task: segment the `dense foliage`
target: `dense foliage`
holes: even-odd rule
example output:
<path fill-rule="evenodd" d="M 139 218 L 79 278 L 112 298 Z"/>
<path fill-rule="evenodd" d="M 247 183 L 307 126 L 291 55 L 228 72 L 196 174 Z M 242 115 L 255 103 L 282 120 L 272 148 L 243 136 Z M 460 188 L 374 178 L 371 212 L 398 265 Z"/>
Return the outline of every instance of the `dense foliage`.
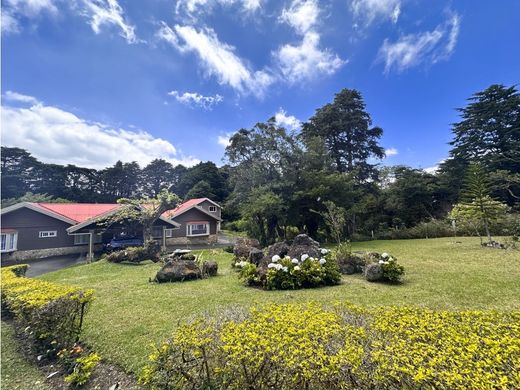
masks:
<path fill-rule="evenodd" d="M 252 309 L 249 313 L 229 311 L 214 318 L 202 319 L 183 324 L 172 337 L 156 348 L 140 378 L 142 384 L 153 389 L 217 388 L 238 389 L 331 389 L 446 388 L 455 389 L 478 388 L 517 388 L 520 384 L 517 368 L 520 357 L 520 312 L 502 313 L 487 311 L 448 312 L 406 307 L 392 307 L 369 310 L 347 304 L 336 304 L 330 307 L 310 302 L 309 304 L 272 304 Z"/>
<path fill-rule="evenodd" d="M 462 195 L 467 189 L 468 170 L 477 163 L 481 169 L 489 199 L 507 205 L 514 216 L 508 226 L 496 218 L 483 218 L 490 235 L 509 235 L 520 210 L 520 95 L 514 86 L 493 85 L 469 98 L 467 106 L 459 109 L 460 121 L 454 124 L 451 154 L 436 171 L 400 166 L 380 166 L 385 150 L 380 144 L 383 129 L 374 125 L 360 91 L 345 89 L 336 94 L 333 101 L 319 108 L 302 126 L 301 131 L 289 131 L 278 124 L 274 118 L 234 132 L 225 153 L 227 164 L 219 168 L 213 162 L 204 162 L 188 168 L 157 159 L 141 169 L 136 162 L 118 163 L 101 170 L 41 163 L 23 149 L 2 147 L 2 197 L 12 204 L 29 192 L 25 199 L 42 197 L 48 201 L 112 202 L 119 198 L 155 197 L 165 188 L 183 198 L 208 197 L 224 204 L 224 219 L 230 229 L 245 230 L 264 245 L 304 232 L 319 240 L 340 241 L 344 239 L 437 237 L 455 234 L 475 234 L 475 229 L 465 224 L 452 227 L 446 217 L 456 203 L 468 203 Z"/>
<path fill-rule="evenodd" d="M 38 353 L 52 355 L 61 349 L 70 347 L 77 339 L 80 333 L 84 314 L 88 305 L 93 300 L 93 290 L 84 290 L 74 287 L 56 284 L 36 279 L 23 277 L 28 265 L 15 266 L 2 268 L 1 273 L 1 300 L 3 313 L 13 315 L 19 326 L 30 340 Z"/>

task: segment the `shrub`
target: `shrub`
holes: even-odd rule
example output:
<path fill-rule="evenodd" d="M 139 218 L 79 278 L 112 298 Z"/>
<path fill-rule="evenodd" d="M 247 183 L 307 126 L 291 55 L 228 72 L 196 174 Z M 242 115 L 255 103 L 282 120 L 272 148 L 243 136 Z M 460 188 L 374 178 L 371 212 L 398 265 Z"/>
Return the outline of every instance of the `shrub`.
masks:
<path fill-rule="evenodd" d="M 24 330 L 37 352 L 46 354 L 50 356 L 57 350 L 70 347 L 78 338 L 80 333 L 83 319 L 88 304 L 93 298 L 93 290 L 82 290 L 76 287 L 61 285 L 40 280 L 27 278 L 22 275 L 27 265 L 1 268 L 1 293 L 2 309 L 13 315 L 20 329 Z"/>
<path fill-rule="evenodd" d="M 430 388 L 519 388 L 520 380 L 516 369 L 520 355 L 520 312 L 500 313 L 492 311 L 447 312 L 405 307 L 395 307 L 367 310 L 345 303 L 327 307 L 314 303 L 301 304 L 273 304 L 251 309 L 250 314 L 244 318 L 218 316 L 218 320 L 202 319 L 181 325 L 173 337 L 157 347 L 140 376 L 140 381 L 146 388 L 161 389 L 295 389 L 376 388 L 380 389 L 401 388 L 417 389 Z"/>
<path fill-rule="evenodd" d="M 392 282 L 399 282 L 404 274 L 404 268 L 402 265 L 398 264 L 396 258 L 391 258 L 387 261 L 382 261 L 381 265 L 383 273 L 383 279 Z"/>
<path fill-rule="evenodd" d="M 136 247 L 130 247 L 117 251 L 111 253 L 105 256 L 108 262 L 119 263 L 125 261 L 135 263 L 139 263 L 143 261 L 150 260 L 156 262 L 159 260 L 159 256 L 160 248 L 157 242 L 153 240 L 149 240 L 145 242 L 144 246 Z"/>
<path fill-rule="evenodd" d="M 362 272 L 365 265 L 365 261 L 362 257 L 352 253 L 351 248 L 351 244 L 349 240 L 348 242 L 339 244 L 333 251 L 333 255 L 339 267 L 341 273 L 349 275 Z"/>
<path fill-rule="evenodd" d="M 223 248 L 223 249 L 225 252 L 233 254 L 234 247 L 233 245 L 229 245 Z"/>
<path fill-rule="evenodd" d="M 326 259 L 326 253 L 321 259 L 310 257 L 304 254 L 300 259 L 292 258 L 288 256 L 281 258 L 278 256 L 273 256 L 272 261 L 268 266 L 265 288 L 270 289 L 288 289 L 311 288 L 328 285 L 338 284 L 342 277 L 335 261 Z"/>
<path fill-rule="evenodd" d="M 239 278 L 243 281 L 246 286 L 250 286 L 257 285 L 261 284 L 260 278 L 257 273 L 257 267 L 255 264 L 245 261 L 240 262 L 235 265 L 240 269 L 239 274 Z"/>
<path fill-rule="evenodd" d="M 85 384 L 89 379 L 94 369 L 97 365 L 101 359 L 96 353 L 90 353 L 89 355 L 82 357 L 76 359 L 72 373 L 71 373 L 65 377 L 65 381 L 72 384 L 76 386 L 81 386 Z"/>

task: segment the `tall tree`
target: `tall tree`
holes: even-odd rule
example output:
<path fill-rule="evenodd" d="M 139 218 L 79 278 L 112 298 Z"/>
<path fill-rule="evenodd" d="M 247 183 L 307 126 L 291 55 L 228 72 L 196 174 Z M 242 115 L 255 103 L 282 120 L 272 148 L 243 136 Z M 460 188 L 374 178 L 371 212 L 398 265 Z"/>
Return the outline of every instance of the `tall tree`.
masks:
<path fill-rule="evenodd" d="M 368 163 L 370 158 L 384 158 L 384 150 L 379 144 L 379 140 L 384 131 L 379 127 L 372 127 L 372 121 L 370 115 L 365 109 L 365 104 L 359 90 L 344 89 L 335 95 L 334 101 L 316 110 L 316 114 L 303 125 L 302 134 L 303 138 L 306 143 L 313 137 L 319 136 L 325 140 L 328 150 L 334 162 L 337 171 L 355 173 L 356 177 L 361 181 L 374 178 L 377 173 L 373 164 Z"/>
<path fill-rule="evenodd" d="M 23 196 L 27 192 L 35 191 L 40 174 L 41 164 L 28 152 L 23 149 L 17 148 L 1 147 L 1 176 L 2 198 L 15 198 Z"/>
<path fill-rule="evenodd" d="M 163 159 L 155 159 L 142 169 L 141 174 L 142 191 L 144 195 L 155 197 L 164 189 L 169 189 L 174 183 L 174 168 L 171 163 Z"/>

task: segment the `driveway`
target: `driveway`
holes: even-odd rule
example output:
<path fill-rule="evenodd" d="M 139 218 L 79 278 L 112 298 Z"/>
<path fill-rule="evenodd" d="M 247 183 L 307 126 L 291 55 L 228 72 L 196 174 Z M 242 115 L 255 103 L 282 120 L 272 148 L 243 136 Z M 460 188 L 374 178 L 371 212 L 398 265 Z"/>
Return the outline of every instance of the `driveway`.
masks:
<path fill-rule="evenodd" d="M 33 277 L 37 276 L 64 268 L 79 264 L 85 263 L 85 255 L 72 254 L 74 255 L 66 255 L 46 258 L 44 259 L 32 260 L 20 262 L 6 263 L 2 263 L 2 266 L 7 266 L 17 264 L 29 264 L 30 266 L 26 273 L 26 277 Z"/>

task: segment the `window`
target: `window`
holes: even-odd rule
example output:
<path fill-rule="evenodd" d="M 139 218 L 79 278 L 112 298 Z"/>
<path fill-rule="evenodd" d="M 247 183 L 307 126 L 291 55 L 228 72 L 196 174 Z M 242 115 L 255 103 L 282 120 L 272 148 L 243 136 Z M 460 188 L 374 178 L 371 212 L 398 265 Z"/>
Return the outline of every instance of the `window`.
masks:
<path fill-rule="evenodd" d="M 165 237 L 168 237 L 166 238 L 171 237 L 169 238 L 173 237 L 173 229 L 165 229 Z"/>
<path fill-rule="evenodd" d="M 157 226 L 152 228 L 152 236 L 155 238 L 162 238 L 163 234 L 163 227 L 161 226 Z M 164 233 L 166 238 L 171 237 L 173 237 L 173 229 L 164 229 Z"/>
<path fill-rule="evenodd" d="M 217 207 L 215 206 L 209 206 L 209 211 L 212 212 L 217 212 Z"/>
<path fill-rule="evenodd" d="M 17 248 L 17 232 L 12 232 L 8 233 L 1 233 L 1 243 L 0 252 L 6 252 L 15 251 Z"/>
<path fill-rule="evenodd" d="M 39 234 L 39 238 L 46 238 L 57 237 L 57 231 L 40 231 Z"/>
<path fill-rule="evenodd" d="M 209 223 L 205 222 L 200 222 L 195 223 L 188 223 L 187 226 L 187 236 L 196 236 L 209 235 Z"/>
<path fill-rule="evenodd" d="M 88 245 L 89 243 L 89 233 L 85 233 L 83 234 L 75 234 L 74 237 L 74 245 Z M 101 243 L 102 239 L 101 235 L 98 234 L 94 234 L 93 241 L 93 243 Z"/>

